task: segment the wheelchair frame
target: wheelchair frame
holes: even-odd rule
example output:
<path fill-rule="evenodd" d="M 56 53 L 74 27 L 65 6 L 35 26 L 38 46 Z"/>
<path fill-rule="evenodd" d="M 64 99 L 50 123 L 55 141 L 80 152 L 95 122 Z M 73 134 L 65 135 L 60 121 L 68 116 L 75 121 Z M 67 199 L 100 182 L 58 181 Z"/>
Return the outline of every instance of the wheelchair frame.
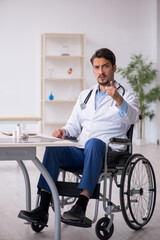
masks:
<path fill-rule="evenodd" d="M 62 218 L 61 221 L 66 224 L 81 227 L 91 227 L 97 220 L 95 230 L 98 238 L 104 240 L 109 239 L 112 235 L 114 231 L 114 227 L 113 223 L 114 217 L 114 213 L 118 212 L 122 212 L 124 219 L 129 227 L 134 230 L 139 230 L 150 221 L 154 211 L 156 200 L 156 181 L 153 168 L 150 162 L 142 155 L 137 153 L 132 155 L 132 144 L 133 126 L 132 124 L 127 134 L 128 139 L 111 138 L 109 143 L 106 147 L 106 153 L 104 163 L 104 167 L 100 175 L 99 180 L 92 198 L 96 199 L 93 221 L 86 217 L 83 221 L 75 221 L 67 220 Z M 80 191 L 77 186 L 83 172 L 82 170 L 77 171 L 73 169 L 70 170 L 66 169 L 61 169 L 62 177 L 62 181 L 57 180 L 57 187 L 60 197 L 61 195 L 60 204 L 61 208 L 67 205 L 73 204 L 80 193 Z M 113 181 L 120 190 L 120 206 L 113 203 L 112 200 L 112 193 Z M 108 153 L 108 146 L 114 143 L 115 144 L 122 144 L 127 146 L 127 150 L 123 152 L 109 151 Z M 104 216 L 97 221 L 98 214 L 99 202 L 102 201 L 103 203 Z M 46 226 L 33 223 L 30 225 L 34 231 L 39 232 Z M 66 173 L 75 175 L 75 182 L 66 181 Z M 103 180 L 103 193 L 100 192 L 100 184 Z M 107 180 L 109 179 L 108 199 L 107 196 Z M 39 196 L 38 194 L 36 205 L 37 208 L 39 202 Z M 118 184 L 118 176 L 122 177 Z M 54 211 L 54 203 L 51 204 Z"/>

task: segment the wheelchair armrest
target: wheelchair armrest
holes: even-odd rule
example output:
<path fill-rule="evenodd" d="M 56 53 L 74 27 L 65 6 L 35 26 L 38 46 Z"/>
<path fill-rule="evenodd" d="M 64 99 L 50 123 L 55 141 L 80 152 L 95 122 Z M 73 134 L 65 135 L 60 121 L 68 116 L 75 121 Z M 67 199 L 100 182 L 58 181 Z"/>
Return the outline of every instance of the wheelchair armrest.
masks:
<path fill-rule="evenodd" d="M 113 137 L 109 139 L 109 145 L 111 142 L 111 144 L 115 143 L 113 144 L 120 144 L 127 145 L 131 145 L 132 144 L 130 140 L 129 139 L 125 139 Z"/>

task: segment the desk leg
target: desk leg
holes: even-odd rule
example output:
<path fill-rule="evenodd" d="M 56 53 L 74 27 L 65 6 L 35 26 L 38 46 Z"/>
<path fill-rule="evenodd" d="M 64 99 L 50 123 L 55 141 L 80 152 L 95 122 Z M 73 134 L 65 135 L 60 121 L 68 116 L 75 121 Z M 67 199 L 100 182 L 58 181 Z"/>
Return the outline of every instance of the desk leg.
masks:
<path fill-rule="evenodd" d="M 30 181 L 28 173 L 26 168 L 23 162 L 24 161 L 17 161 L 17 162 L 21 169 L 22 170 L 25 182 L 26 196 L 26 209 L 27 211 L 31 210 L 31 192 Z"/>
<path fill-rule="evenodd" d="M 44 166 L 39 160 L 36 156 L 35 159 L 32 160 L 33 162 L 42 174 L 45 179 L 47 182 L 50 188 L 54 202 L 55 214 L 55 232 L 54 234 L 55 238 L 53 239 L 57 240 L 60 240 L 61 238 L 61 216 L 60 212 L 59 195 L 56 186 L 53 180 L 48 172 Z"/>

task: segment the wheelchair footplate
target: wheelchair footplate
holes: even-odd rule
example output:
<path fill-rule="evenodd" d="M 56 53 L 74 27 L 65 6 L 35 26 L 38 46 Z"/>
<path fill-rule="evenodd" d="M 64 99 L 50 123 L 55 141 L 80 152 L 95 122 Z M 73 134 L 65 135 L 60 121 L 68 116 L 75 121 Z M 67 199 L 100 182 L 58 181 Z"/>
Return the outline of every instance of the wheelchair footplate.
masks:
<path fill-rule="evenodd" d="M 78 227 L 81 227 L 88 228 L 92 226 L 92 222 L 89 218 L 85 217 L 83 221 L 79 221 L 73 220 L 65 219 L 61 217 L 61 222 L 62 222 L 66 224 Z"/>

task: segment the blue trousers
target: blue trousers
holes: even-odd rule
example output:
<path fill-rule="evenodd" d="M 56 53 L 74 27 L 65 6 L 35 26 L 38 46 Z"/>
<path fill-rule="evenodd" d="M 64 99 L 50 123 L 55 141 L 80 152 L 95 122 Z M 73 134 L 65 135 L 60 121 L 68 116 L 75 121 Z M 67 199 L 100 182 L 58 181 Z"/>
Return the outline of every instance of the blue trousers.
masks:
<path fill-rule="evenodd" d="M 92 138 L 86 142 L 85 147 L 84 149 L 80 149 L 75 147 L 47 147 L 44 156 L 43 160 L 43 164 L 46 168 L 55 182 L 56 182 L 59 174 L 59 168 L 62 167 L 69 169 L 73 169 L 82 170 L 83 168 L 83 173 L 82 177 L 78 186 L 79 189 L 83 189 L 88 190 L 88 191 L 91 197 L 93 193 L 99 178 L 100 174 L 103 164 L 105 154 L 106 144 L 102 141 L 98 139 L 94 138 Z M 41 188 L 47 190 L 45 191 L 51 192 L 49 187 L 42 175 L 39 177 L 38 188 Z"/>

